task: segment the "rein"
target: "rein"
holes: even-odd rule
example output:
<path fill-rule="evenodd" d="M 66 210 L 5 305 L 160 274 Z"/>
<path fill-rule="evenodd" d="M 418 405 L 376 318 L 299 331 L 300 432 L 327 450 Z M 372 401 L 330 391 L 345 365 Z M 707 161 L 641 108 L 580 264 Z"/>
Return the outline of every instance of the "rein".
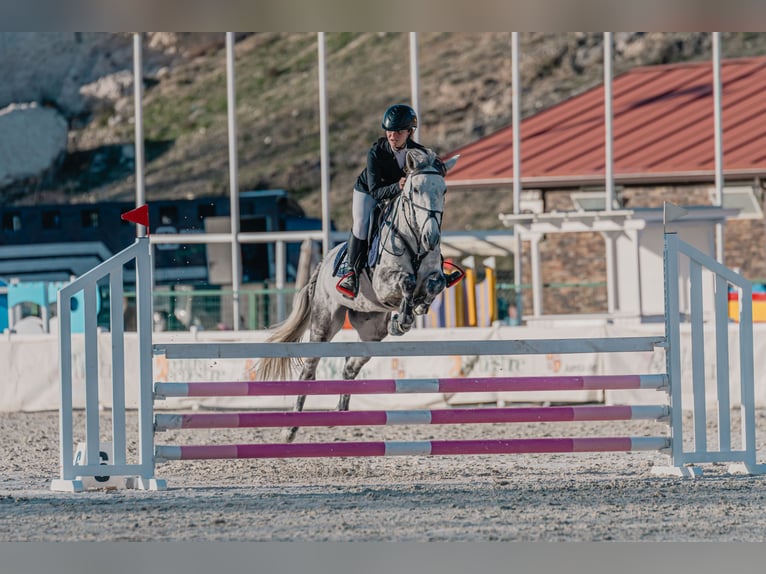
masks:
<path fill-rule="evenodd" d="M 423 225 L 427 224 L 430 219 L 436 220 L 438 230 L 440 235 L 443 216 L 443 210 L 435 210 L 415 204 L 413 194 L 412 177 L 419 174 L 433 174 L 444 175 L 442 170 L 429 166 L 429 167 L 412 171 L 408 175 L 404 190 L 396 198 L 389 217 L 386 222 L 390 232 L 381 243 L 382 250 L 398 257 L 405 253 L 397 253 L 387 248 L 388 240 L 392 234 L 394 239 L 398 237 L 402 242 L 410 256 L 414 272 L 418 272 L 421 262 L 429 253 L 430 249 L 424 249 L 421 241 L 422 227 L 417 226 L 417 210 L 427 212 L 427 217 Z M 409 211 L 403 211 L 403 218 L 408 230 L 415 240 L 415 246 L 411 245 L 406 234 L 402 233 L 396 222 L 399 213 L 404 207 L 406 203 L 409 207 Z"/>

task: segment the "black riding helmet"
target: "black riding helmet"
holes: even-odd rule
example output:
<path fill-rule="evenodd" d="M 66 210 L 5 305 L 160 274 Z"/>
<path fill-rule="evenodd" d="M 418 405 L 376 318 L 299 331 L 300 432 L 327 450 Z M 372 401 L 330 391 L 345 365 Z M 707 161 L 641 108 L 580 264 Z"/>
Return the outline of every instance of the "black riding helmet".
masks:
<path fill-rule="evenodd" d="M 396 104 L 388 108 L 384 114 L 382 124 L 382 128 L 387 131 L 396 131 L 410 129 L 415 129 L 417 126 L 417 116 L 413 108 L 404 104 Z"/>

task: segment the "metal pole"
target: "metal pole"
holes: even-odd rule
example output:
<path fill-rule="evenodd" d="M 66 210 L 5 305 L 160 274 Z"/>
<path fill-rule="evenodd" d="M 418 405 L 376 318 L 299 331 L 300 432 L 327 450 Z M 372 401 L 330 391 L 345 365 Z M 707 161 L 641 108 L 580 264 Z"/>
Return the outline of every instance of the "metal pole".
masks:
<path fill-rule="evenodd" d="M 604 46 L 604 103 L 605 125 L 605 177 L 606 181 L 605 210 L 608 213 L 612 212 L 615 195 L 613 169 L 613 111 L 612 106 L 613 102 L 612 83 L 612 32 L 604 32 L 603 42 Z M 607 278 L 607 299 L 608 313 L 612 315 L 617 307 L 616 291 L 615 238 L 610 234 L 604 234 Z"/>
<path fill-rule="evenodd" d="M 520 108 L 520 95 L 521 89 L 519 67 L 519 32 L 512 32 L 511 36 L 512 50 L 512 115 L 513 137 L 513 213 L 516 215 L 520 214 L 520 203 L 522 171 L 521 167 Z M 522 322 L 523 300 L 520 286 L 522 282 L 522 242 L 518 225 L 514 224 L 513 230 L 515 239 L 514 260 L 514 282 L 516 286 L 516 318 L 518 325 Z"/>
<path fill-rule="evenodd" d="M 612 211 L 615 196 L 613 170 L 613 111 L 612 106 L 613 102 L 612 83 L 612 32 L 604 32 L 604 102 L 605 124 L 605 165 L 606 187 L 606 204 L 605 208 L 607 212 Z"/>
<path fill-rule="evenodd" d="M 722 96 L 721 73 L 720 40 L 720 32 L 712 32 L 713 48 L 714 103 L 715 157 L 715 206 L 723 207 L 723 153 L 722 130 Z M 719 263 L 724 264 L 724 245 L 723 224 L 720 222 L 715 224 L 716 246 L 716 259 Z"/>
<path fill-rule="evenodd" d="M 240 216 L 238 184 L 237 134 L 236 111 L 236 87 L 234 57 L 234 33 L 226 32 L 227 91 L 228 115 L 230 198 L 230 221 L 232 272 L 232 299 L 233 329 L 236 331 L 240 330 L 240 303 L 239 299 L 241 284 L 241 254 L 238 236 L 240 229 Z"/>
<path fill-rule="evenodd" d="M 418 55 L 418 43 L 417 32 L 410 32 L 410 64 L 411 86 L 411 94 L 412 106 L 417 116 L 420 120 L 419 89 L 419 78 Z M 413 133 L 412 139 L 416 141 L 420 141 L 419 134 L 422 124 L 419 124 L 419 129 Z"/>
<path fill-rule="evenodd" d="M 418 55 L 418 38 L 417 32 L 409 32 L 410 58 L 411 97 L 412 106 L 418 119 L 418 127 L 411 136 L 414 141 L 421 142 L 420 134 L 422 127 L 419 99 L 419 78 Z M 425 324 L 425 316 L 421 315 L 416 315 L 416 328 L 423 328 Z"/>
<path fill-rule="evenodd" d="M 144 141 L 142 107 L 143 84 L 142 43 L 142 35 L 139 31 L 133 34 L 134 62 L 134 95 L 135 109 L 134 113 L 135 145 L 135 173 L 136 181 L 135 204 L 137 208 L 146 203 L 145 198 L 144 161 Z M 136 231 L 138 237 L 143 237 L 147 233 L 145 227 L 137 224 Z"/>
<path fill-rule="evenodd" d="M 276 241 L 275 246 L 276 280 L 275 286 L 277 290 L 277 322 L 283 322 L 286 318 L 287 314 L 286 297 L 285 291 L 286 285 L 286 241 Z"/>
<path fill-rule="evenodd" d="M 330 182 L 328 136 L 326 78 L 325 39 L 325 32 L 318 32 L 318 69 L 320 120 L 321 187 L 321 192 L 323 241 L 323 255 L 327 255 L 331 247 L 330 243 L 331 225 L 329 196 Z"/>

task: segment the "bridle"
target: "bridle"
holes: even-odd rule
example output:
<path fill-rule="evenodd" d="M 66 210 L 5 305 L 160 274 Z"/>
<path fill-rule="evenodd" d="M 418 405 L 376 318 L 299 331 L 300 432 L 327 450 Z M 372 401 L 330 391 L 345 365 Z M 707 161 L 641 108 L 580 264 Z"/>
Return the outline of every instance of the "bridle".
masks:
<path fill-rule="evenodd" d="M 414 197 L 415 190 L 411 180 L 415 175 L 430 174 L 444 176 L 446 172 L 440 160 L 436 158 L 432 164 L 408 171 L 404 188 L 394 201 L 390 214 L 386 221 L 390 234 L 381 241 L 382 249 L 390 254 L 398 257 L 404 254 L 404 251 L 397 253 L 393 251 L 394 239 L 400 239 L 412 261 L 413 269 L 416 274 L 423 260 L 432 249 L 424 247 L 422 240 L 422 231 L 431 219 L 435 220 L 440 236 L 443 216 L 443 210 L 432 209 L 417 204 Z M 402 234 L 396 222 L 400 211 L 408 230 L 415 240 L 414 246 L 408 239 L 407 234 Z M 417 222 L 417 215 L 418 211 L 426 212 L 427 216 L 420 227 Z M 388 249 L 388 245 L 392 245 L 392 249 Z"/>

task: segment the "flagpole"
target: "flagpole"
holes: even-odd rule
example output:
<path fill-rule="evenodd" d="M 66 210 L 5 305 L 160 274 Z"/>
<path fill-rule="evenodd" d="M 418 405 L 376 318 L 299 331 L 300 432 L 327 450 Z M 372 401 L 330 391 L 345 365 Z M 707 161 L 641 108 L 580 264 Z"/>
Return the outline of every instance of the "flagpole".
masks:
<path fill-rule="evenodd" d="M 145 198 L 144 163 L 144 142 L 142 108 L 143 81 L 142 47 L 142 35 L 139 31 L 133 34 L 134 60 L 134 103 L 135 107 L 134 114 L 135 154 L 135 175 L 136 181 L 135 204 L 137 209 L 146 203 Z M 136 231 L 138 238 L 146 235 L 146 229 L 138 224 Z"/>

